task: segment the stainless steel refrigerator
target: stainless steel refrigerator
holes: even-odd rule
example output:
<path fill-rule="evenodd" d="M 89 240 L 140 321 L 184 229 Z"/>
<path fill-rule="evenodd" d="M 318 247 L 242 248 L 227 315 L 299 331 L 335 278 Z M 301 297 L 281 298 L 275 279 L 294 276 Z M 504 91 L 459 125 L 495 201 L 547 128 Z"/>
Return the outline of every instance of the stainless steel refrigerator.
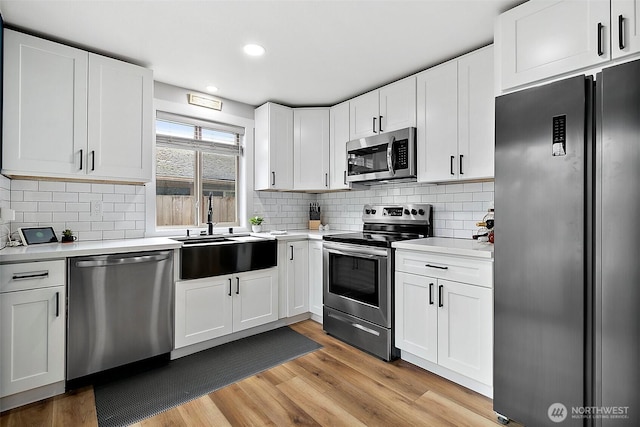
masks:
<path fill-rule="evenodd" d="M 498 414 L 529 426 L 561 425 L 638 426 L 640 422 L 640 226 L 637 219 L 640 213 L 640 60 L 605 69 L 595 77 L 579 76 L 510 94 L 496 97 L 495 198 L 494 409 Z"/>

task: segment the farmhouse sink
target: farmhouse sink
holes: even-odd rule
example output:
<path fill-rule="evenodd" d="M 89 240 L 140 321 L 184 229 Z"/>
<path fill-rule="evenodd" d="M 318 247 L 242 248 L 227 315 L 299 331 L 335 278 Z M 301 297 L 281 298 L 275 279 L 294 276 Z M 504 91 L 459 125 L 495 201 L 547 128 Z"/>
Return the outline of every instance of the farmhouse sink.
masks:
<path fill-rule="evenodd" d="M 277 265 L 277 244 L 276 240 L 244 235 L 211 235 L 186 238 L 173 238 L 182 242 L 183 246 L 180 250 L 180 276 L 182 280 L 202 278 L 269 268 Z"/>

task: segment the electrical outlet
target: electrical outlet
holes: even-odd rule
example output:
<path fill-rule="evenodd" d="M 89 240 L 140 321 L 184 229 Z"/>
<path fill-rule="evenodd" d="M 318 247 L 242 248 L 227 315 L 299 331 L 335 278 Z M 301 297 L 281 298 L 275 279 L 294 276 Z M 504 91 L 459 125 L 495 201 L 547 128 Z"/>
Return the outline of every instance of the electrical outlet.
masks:
<path fill-rule="evenodd" d="M 103 208 L 102 201 L 100 200 L 92 200 L 90 204 L 90 217 L 95 218 L 101 218 L 103 213 Z"/>

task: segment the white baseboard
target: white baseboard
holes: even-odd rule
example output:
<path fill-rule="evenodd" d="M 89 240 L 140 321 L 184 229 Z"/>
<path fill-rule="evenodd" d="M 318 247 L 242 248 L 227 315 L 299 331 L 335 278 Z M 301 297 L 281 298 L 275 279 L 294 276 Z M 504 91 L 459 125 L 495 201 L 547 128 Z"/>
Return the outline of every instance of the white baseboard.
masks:
<path fill-rule="evenodd" d="M 310 313 L 304 313 L 293 317 L 283 318 L 273 322 L 213 339 L 177 349 L 172 351 L 170 354 L 170 359 L 172 360 L 192 354 L 233 341 L 243 338 L 261 333 L 306 320 L 310 318 Z"/>
<path fill-rule="evenodd" d="M 458 384 L 470 389 L 489 398 L 493 398 L 493 387 L 479 382 L 470 378 L 419 357 L 402 350 L 401 353 L 401 359 L 420 367 Z"/>
<path fill-rule="evenodd" d="M 8 410 L 31 403 L 65 393 L 65 381 L 62 381 L 51 384 L 0 398 L 0 412 Z"/>

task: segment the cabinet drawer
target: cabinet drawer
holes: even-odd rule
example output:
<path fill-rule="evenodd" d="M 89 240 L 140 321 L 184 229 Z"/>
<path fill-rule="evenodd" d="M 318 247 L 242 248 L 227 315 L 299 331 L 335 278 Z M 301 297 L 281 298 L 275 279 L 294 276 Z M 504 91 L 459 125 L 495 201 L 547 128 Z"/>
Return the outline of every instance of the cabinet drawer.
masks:
<path fill-rule="evenodd" d="M 493 262 L 466 257 L 462 257 L 419 252 L 397 250 L 395 257 L 395 269 L 399 271 L 426 276 L 492 288 L 493 284 Z"/>
<path fill-rule="evenodd" d="M 57 260 L 53 261 L 48 261 L 8 264 L 2 265 L 0 273 L 0 292 L 7 292 L 55 286 L 65 285 L 65 270 L 66 264 L 65 260 Z"/>

